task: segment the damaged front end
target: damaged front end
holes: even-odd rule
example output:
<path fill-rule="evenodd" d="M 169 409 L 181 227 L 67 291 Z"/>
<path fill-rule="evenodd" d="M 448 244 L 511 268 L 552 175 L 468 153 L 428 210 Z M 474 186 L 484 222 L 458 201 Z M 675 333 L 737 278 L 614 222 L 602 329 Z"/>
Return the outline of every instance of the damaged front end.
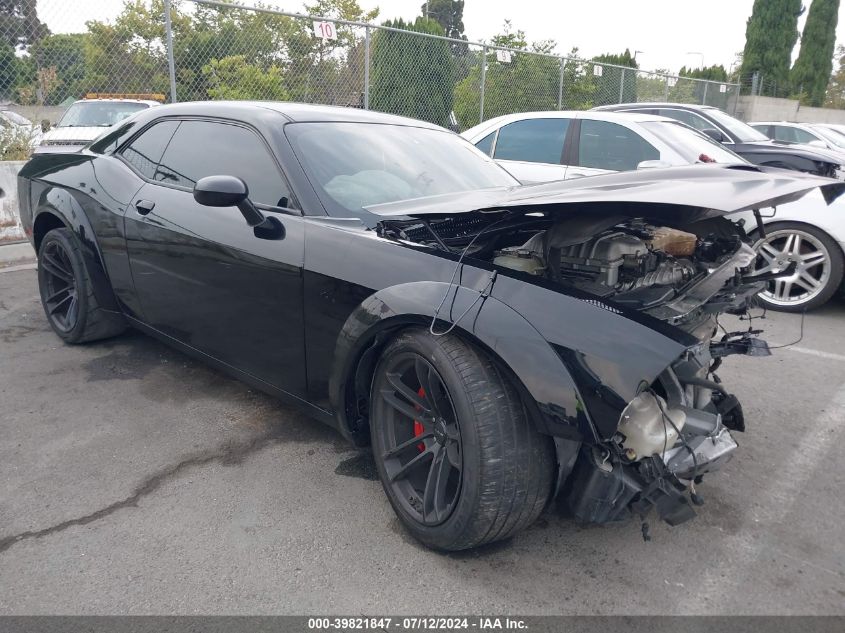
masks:
<path fill-rule="evenodd" d="M 386 218 L 379 225 L 380 234 L 409 245 L 448 252 L 458 262 L 495 271 L 484 292 L 503 301 L 522 315 L 553 346 L 577 385 L 580 412 L 589 419 L 591 430 L 576 436 L 553 432 L 558 450 L 560 492 L 577 520 L 587 523 L 608 523 L 654 512 L 673 526 L 695 517 L 694 506 L 704 503 L 695 486 L 730 460 L 738 446 L 731 433 L 746 430 L 740 401 L 723 386 L 716 372 L 726 355 L 769 356 L 770 352 L 759 331 L 724 332 L 717 319 L 722 313 L 744 314 L 767 279 L 751 274 L 756 255 L 742 226 L 725 217 L 736 211 L 764 208 L 795 199 L 818 186 L 829 201 L 844 191 L 841 183 L 801 174 L 770 176 L 764 169 L 661 169 L 661 174 L 619 174 L 577 183 L 554 183 L 507 192 L 486 192 L 373 208 Z M 626 340 L 635 331 L 621 321 L 628 320 L 681 344 L 671 355 L 648 348 L 647 342 Z M 548 290 L 616 315 L 612 324 L 601 312 L 582 314 L 585 309 L 543 293 Z M 567 320 L 580 327 L 602 328 L 607 340 L 600 342 L 601 332 L 571 332 Z M 523 284 L 544 289 L 527 293 Z M 511 280 L 494 282 L 496 273 Z M 540 410 L 552 408 L 538 400 Z"/>
<path fill-rule="evenodd" d="M 583 447 L 567 487 L 567 500 L 576 519 L 588 523 L 605 523 L 628 519 L 632 513 L 644 519 L 653 510 L 670 525 L 676 525 L 696 516 L 692 505 L 703 505 L 703 499 L 695 487 L 707 474 L 718 470 L 731 459 L 737 445 L 730 431 L 744 431 L 745 425 L 742 408 L 737 398 L 726 390 L 711 369 L 717 362 L 708 346 L 702 345 L 687 352 L 630 402 L 621 414 L 617 430 L 608 443 Z M 757 341 L 746 348 L 746 353 L 765 355 L 769 353 L 763 342 L 749 336 L 745 339 Z M 721 354 L 727 349 L 721 343 L 715 343 Z M 731 353 L 740 353 L 741 344 Z"/>

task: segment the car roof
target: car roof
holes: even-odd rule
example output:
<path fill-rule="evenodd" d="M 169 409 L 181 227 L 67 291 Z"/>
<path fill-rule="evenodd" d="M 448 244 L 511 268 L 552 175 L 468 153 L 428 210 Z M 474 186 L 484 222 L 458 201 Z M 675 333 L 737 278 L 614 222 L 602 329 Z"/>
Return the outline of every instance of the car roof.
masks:
<path fill-rule="evenodd" d="M 96 102 L 100 103 L 105 102 L 128 103 L 136 103 L 145 104 L 149 106 L 161 106 L 160 102 L 152 100 L 135 99 L 127 98 L 95 98 L 91 99 L 81 99 L 74 102 L 74 105 L 78 103 L 87 103 Z"/>
<path fill-rule="evenodd" d="M 637 102 L 635 103 L 627 103 L 604 105 L 593 108 L 593 110 L 600 111 L 612 111 L 621 109 L 646 108 L 670 108 L 692 110 L 719 110 L 713 106 L 693 104 L 666 102 Z"/>
<path fill-rule="evenodd" d="M 590 119 L 607 121 L 646 122 L 661 121 L 677 123 L 676 120 L 663 116 L 639 113 L 621 112 L 577 111 L 537 111 L 531 112 L 508 114 L 493 118 L 466 130 L 461 134 L 467 137 L 517 121 L 532 119 L 565 118 L 574 119 Z"/>
<path fill-rule="evenodd" d="M 813 125 L 815 124 L 806 123 L 783 121 L 753 121 L 748 123 L 748 125 L 781 125 L 798 127 L 808 125 Z"/>
<path fill-rule="evenodd" d="M 329 106 L 291 102 L 263 101 L 203 101 L 201 102 L 184 102 L 163 105 L 155 109 L 155 117 L 172 115 L 217 116 L 230 116 L 235 118 L 268 111 L 277 113 L 291 122 L 357 122 L 391 124 L 427 128 L 443 131 L 444 128 L 431 123 L 405 117 L 352 107 Z"/>

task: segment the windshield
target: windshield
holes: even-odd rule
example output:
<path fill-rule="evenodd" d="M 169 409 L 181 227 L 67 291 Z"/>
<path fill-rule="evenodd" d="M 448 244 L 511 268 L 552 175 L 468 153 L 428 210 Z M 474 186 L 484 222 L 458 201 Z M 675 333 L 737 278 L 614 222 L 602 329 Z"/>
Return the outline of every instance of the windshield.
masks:
<path fill-rule="evenodd" d="M 710 162 L 734 164 L 748 162 L 707 136 L 692 129 L 681 123 L 666 121 L 647 121 L 640 123 L 644 128 L 656 136 L 684 158 L 688 164 L 694 164 L 700 162 Z"/>
<path fill-rule="evenodd" d="M 55 127 L 109 127 L 117 123 L 133 113 L 148 108 L 148 104 L 132 102 L 97 101 L 73 103 Z"/>
<path fill-rule="evenodd" d="M 330 215 L 338 217 L 362 217 L 366 206 L 428 196 L 519 184 L 512 176 L 467 141 L 451 132 L 408 126 L 347 122 L 288 124 L 285 129 L 296 153 Z"/>
<path fill-rule="evenodd" d="M 821 126 L 810 126 L 812 131 L 833 145 L 840 148 L 845 148 L 845 136 L 831 129 Z"/>
<path fill-rule="evenodd" d="M 769 141 L 768 137 L 745 123 L 715 108 L 711 109 L 707 108 L 706 114 L 714 119 L 742 142 Z"/>

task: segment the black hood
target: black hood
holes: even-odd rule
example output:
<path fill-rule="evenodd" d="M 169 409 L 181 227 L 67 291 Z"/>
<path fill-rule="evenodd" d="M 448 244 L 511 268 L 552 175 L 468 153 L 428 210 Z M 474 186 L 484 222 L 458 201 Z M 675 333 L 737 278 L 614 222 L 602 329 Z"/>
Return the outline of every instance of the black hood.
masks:
<path fill-rule="evenodd" d="M 525 213 L 554 210 L 561 213 L 582 211 L 611 213 L 629 217 L 648 217 L 680 222 L 694 221 L 742 211 L 767 208 L 794 201 L 817 188 L 821 190 L 828 205 L 845 191 L 845 183 L 823 177 L 779 169 L 745 165 L 696 165 L 661 169 L 633 171 L 551 183 L 455 193 L 370 206 L 367 210 L 385 219 L 446 216 L 463 213 L 506 210 Z"/>

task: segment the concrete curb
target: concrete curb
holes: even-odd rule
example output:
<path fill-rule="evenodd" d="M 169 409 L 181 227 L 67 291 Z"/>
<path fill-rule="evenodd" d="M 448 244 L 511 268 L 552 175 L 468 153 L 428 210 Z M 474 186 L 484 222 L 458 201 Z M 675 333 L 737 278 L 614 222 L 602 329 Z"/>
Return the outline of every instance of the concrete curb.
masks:
<path fill-rule="evenodd" d="M 36 255 L 32 245 L 28 242 L 17 242 L 13 243 L 5 244 L 0 243 L 0 270 L 14 265 L 31 264 L 36 261 Z"/>
<path fill-rule="evenodd" d="M 25 239 L 24 233 L 19 215 L 17 189 L 17 175 L 26 161 L 0 161 L 0 245 L 6 240 L 16 240 Z"/>

